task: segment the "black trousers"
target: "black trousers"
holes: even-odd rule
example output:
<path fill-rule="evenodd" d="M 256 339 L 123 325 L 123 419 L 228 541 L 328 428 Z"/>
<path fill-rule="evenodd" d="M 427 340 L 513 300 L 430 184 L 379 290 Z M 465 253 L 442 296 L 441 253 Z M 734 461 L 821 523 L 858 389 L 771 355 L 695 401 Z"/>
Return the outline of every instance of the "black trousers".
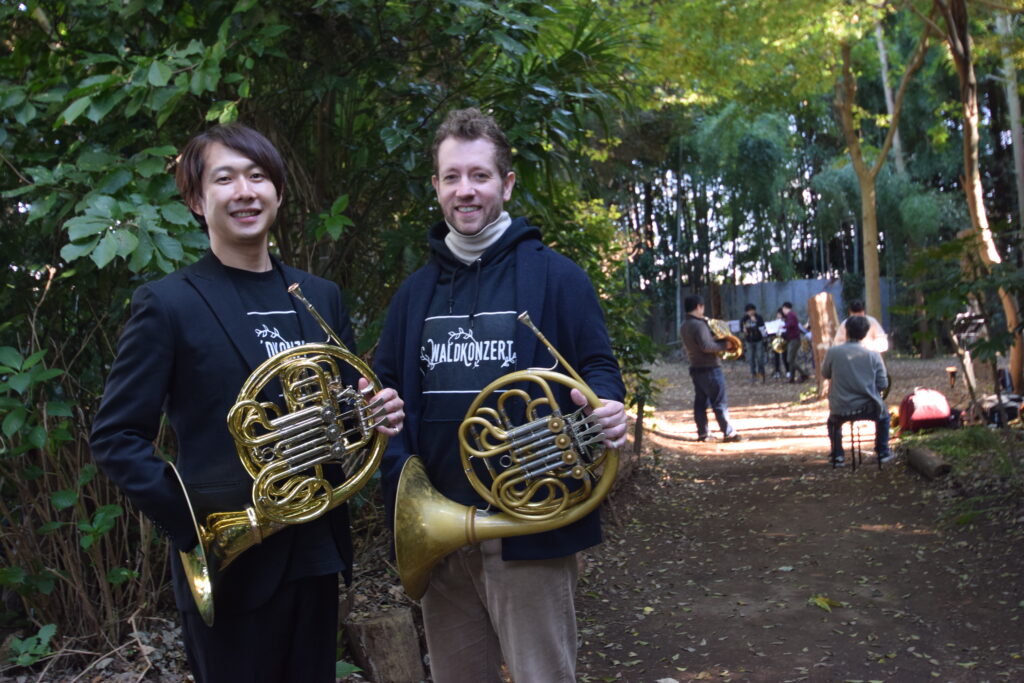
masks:
<path fill-rule="evenodd" d="M 197 683 L 331 683 L 335 681 L 338 610 L 338 574 L 287 581 L 269 602 L 253 611 L 240 614 L 216 614 L 214 626 L 208 628 L 197 613 L 180 612 L 187 659 Z M 230 581 L 230 571 L 223 580 Z"/>

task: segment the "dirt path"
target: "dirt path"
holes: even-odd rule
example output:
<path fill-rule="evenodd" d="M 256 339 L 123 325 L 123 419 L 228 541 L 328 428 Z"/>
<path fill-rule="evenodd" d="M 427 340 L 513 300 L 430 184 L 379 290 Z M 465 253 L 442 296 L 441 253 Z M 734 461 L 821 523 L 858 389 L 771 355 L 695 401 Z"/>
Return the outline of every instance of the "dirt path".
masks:
<path fill-rule="evenodd" d="M 784 384 L 750 385 L 744 368 L 737 363 L 726 368 L 733 417 L 746 442 L 697 444 L 690 411 L 690 386 L 684 365 L 665 365 L 656 372 L 667 384 L 651 424 L 646 451 L 633 476 L 609 505 L 607 541 L 588 556 L 579 605 L 581 644 L 580 681 L 732 680 L 737 681 L 1024 681 L 1024 530 L 979 526 L 957 527 L 940 519 L 936 496 L 943 485 L 927 482 L 907 467 L 902 457 L 878 471 L 872 458 L 855 472 L 828 468 L 824 402 L 794 403 L 805 386 Z M 904 361 L 895 372 L 894 402 L 918 383 L 942 389 L 945 362 Z"/>

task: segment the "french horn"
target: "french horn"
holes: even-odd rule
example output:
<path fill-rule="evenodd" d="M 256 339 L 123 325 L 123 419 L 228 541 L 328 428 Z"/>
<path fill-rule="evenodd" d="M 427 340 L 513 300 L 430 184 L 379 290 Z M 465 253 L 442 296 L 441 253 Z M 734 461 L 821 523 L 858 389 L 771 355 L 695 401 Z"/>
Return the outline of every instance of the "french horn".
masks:
<path fill-rule="evenodd" d="M 242 464 L 253 479 L 252 505 L 240 511 L 213 512 L 199 521 L 179 473 L 174 469 L 184 491 L 199 541 L 194 550 L 179 553 L 198 610 L 206 625 L 214 625 L 214 589 L 222 573 L 241 553 L 288 526 L 313 521 L 348 500 L 366 484 L 377 469 L 388 438 L 374 429 L 386 421 L 383 405 L 368 400 L 382 388 L 378 379 L 361 358 L 351 353 L 302 293 L 298 284 L 292 284 L 288 291 L 305 305 L 332 343 L 306 343 L 280 352 L 257 367 L 245 381 L 226 419 Z M 370 382 L 364 391 L 345 385 L 340 371 L 347 364 Z M 274 381 L 282 389 L 285 408 L 258 398 L 262 391 Z M 346 479 L 333 487 L 323 470 L 325 465 L 340 465 Z"/>
<path fill-rule="evenodd" d="M 742 342 L 737 336 L 733 335 L 727 323 L 718 319 L 707 318 L 707 322 L 715 339 L 722 341 L 732 341 L 732 350 L 723 350 L 718 352 L 719 357 L 723 360 L 734 360 L 740 358 L 743 352 Z"/>
<path fill-rule="evenodd" d="M 776 334 L 770 342 L 770 347 L 773 352 L 778 354 L 782 354 L 786 352 L 787 344 L 787 340 L 782 337 L 781 334 Z"/>
<path fill-rule="evenodd" d="M 523 312 L 518 319 L 526 324 L 570 375 L 549 369 L 531 368 L 506 374 L 485 387 L 472 403 L 459 427 L 460 455 L 464 471 L 473 488 L 489 505 L 485 510 L 452 502 L 434 488 L 419 457 L 409 457 L 402 469 L 396 495 L 394 529 L 397 570 L 406 594 L 417 600 L 426 592 L 432 567 L 450 552 L 485 540 L 537 533 L 567 526 L 594 511 L 609 492 L 618 468 L 618 449 L 603 446 L 604 431 L 587 409 L 601 407 L 601 401 Z M 581 391 L 589 405 L 566 413 L 557 404 L 552 387 L 555 383 Z M 525 424 L 513 426 L 510 415 L 518 408 L 525 408 Z"/>

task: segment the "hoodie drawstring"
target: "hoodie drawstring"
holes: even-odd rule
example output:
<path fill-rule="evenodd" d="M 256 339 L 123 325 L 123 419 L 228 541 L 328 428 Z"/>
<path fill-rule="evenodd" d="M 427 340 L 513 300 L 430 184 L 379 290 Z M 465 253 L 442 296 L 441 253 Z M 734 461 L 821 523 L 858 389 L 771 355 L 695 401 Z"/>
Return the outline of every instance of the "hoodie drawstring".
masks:
<path fill-rule="evenodd" d="M 482 269 L 482 259 L 477 259 L 472 263 L 475 268 L 474 289 L 473 297 L 471 307 L 469 313 L 469 326 L 472 329 L 479 302 L 480 285 Z M 454 308 L 455 286 L 456 279 L 462 268 L 454 268 L 451 272 L 451 276 L 448 297 L 448 315 L 453 314 Z M 464 268 L 468 271 L 469 267 Z"/>
<path fill-rule="evenodd" d="M 476 267 L 476 274 L 474 286 L 474 293 L 473 300 L 469 315 L 469 325 L 472 330 L 473 327 L 475 314 L 477 310 L 479 298 L 482 263 L 482 258 L 477 258 L 474 263 Z"/>

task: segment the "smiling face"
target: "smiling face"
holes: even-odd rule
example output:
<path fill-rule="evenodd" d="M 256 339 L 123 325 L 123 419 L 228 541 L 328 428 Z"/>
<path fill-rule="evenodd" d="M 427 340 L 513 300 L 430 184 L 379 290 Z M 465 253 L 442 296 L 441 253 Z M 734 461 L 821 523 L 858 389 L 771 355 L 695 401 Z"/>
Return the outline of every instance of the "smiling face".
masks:
<path fill-rule="evenodd" d="M 269 229 L 274 223 L 281 200 L 275 186 L 256 162 L 239 152 L 219 142 L 212 142 L 203 152 L 204 161 L 201 182 L 202 194 L 191 203 L 190 208 L 197 214 L 203 216 L 208 226 L 211 249 L 222 261 L 230 265 L 235 256 L 250 255 L 266 252 Z"/>
<path fill-rule="evenodd" d="M 458 232 L 465 235 L 474 235 L 496 219 L 502 212 L 504 202 L 510 199 L 516 176 L 512 171 L 502 176 L 495 161 L 495 145 L 485 137 L 467 141 L 449 136 L 439 145 L 437 153 L 437 175 L 432 177 L 432 183 L 446 221 Z"/>

